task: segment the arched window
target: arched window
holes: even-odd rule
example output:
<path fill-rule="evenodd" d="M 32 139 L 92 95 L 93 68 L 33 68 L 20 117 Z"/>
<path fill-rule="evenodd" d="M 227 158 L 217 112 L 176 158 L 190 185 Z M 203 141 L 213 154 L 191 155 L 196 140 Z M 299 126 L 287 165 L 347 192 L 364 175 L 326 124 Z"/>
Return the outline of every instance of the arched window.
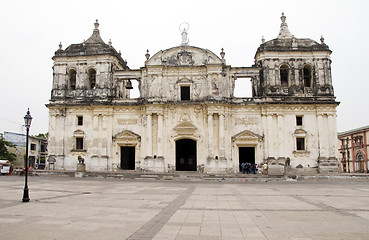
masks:
<path fill-rule="evenodd" d="M 355 171 L 358 172 L 364 172 L 364 162 L 365 158 L 364 155 L 360 150 L 357 154 L 356 152 L 355 161 Z"/>
<path fill-rule="evenodd" d="M 95 87 L 96 83 L 96 70 L 91 68 L 91 69 L 88 70 L 88 74 L 89 86 L 88 85 L 89 89 L 93 89 Z"/>
<path fill-rule="evenodd" d="M 280 68 L 280 74 L 281 86 L 284 87 L 288 87 L 288 81 L 289 71 L 289 67 L 286 65 L 282 65 Z"/>
<path fill-rule="evenodd" d="M 303 75 L 304 87 L 311 87 L 312 79 L 312 69 L 310 65 L 305 65 L 303 69 Z"/>
<path fill-rule="evenodd" d="M 75 90 L 76 88 L 76 71 L 72 69 L 72 70 L 69 71 L 69 90 Z"/>

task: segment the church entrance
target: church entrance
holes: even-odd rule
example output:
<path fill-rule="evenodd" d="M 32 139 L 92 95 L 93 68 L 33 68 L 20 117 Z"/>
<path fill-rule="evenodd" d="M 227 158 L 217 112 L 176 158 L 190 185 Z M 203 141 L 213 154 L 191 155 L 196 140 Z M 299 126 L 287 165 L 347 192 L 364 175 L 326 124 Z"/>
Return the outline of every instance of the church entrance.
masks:
<path fill-rule="evenodd" d="M 121 169 L 126 170 L 134 170 L 135 168 L 135 147 L 127 146 L 122 146 L 121 149 Z"/>
<path fill-rule="evenodd" d="M 241 171 L 241 165 L 242 163 L 246 163 L 255 164 L 255 148 L 253 147 L 239 147 L 239 171 Z"/>
<path fill-rule="evenodd" d="M 197 153 L 196 146 L 196 142 L 195 140 L 187 139 L 176 140 L 176 170 L 179 171 L 196 171 L 197 169 L 197 157 L 196 159 Z"/>

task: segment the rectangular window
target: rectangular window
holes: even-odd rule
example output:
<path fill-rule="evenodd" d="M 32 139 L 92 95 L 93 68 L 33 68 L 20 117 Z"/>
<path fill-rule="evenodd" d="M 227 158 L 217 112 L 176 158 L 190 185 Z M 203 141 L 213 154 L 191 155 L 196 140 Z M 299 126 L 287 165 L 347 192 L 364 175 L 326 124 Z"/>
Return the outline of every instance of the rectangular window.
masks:
<path fill-rule="evenodd" d="M 76 140 L 76 149 L 81 150 L 83 150 L 83 138 L 81 137 L 77 137 Z"/>
<path fill-rule="evenodd" d="M 84 125 L 83 124 L 83 116 L 77 116 L 78 124 L 80 126 Z"/>
<path fill-rule="evenodd" d="M 36 150 L 36 144 L 31 144 L 31 147 L 30 145 L 31 150 L 34 150 L 32 151 Z"/>
<path fill-rule="evenodd" d="M 296 116 L 296 125 L 298 126 L 302 126 L 303 124 L 303 117 L 301 116 Z"/>
<path fill-rule="evenodd" d="M 181 100 L 190 100 L 190 86 L 181 86 Z"/>
<path fill-rule="evenodd" d="M 297 150 L 305 150 L 305 138 L 296 138 L 296 144 Z"/>

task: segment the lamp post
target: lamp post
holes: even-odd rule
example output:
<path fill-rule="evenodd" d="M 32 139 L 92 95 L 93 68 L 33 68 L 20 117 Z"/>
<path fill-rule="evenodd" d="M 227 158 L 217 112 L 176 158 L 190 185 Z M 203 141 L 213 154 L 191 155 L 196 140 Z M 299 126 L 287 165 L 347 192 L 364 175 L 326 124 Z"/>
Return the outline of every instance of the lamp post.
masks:
<path fill-rule="evenodd" d="M 32 119 L 29 109 L 28 110 L 24 118 L 26 130 L 26 149 L 25 168 L 25 183 L 23 196 L 22 201 L 25 202 L 29 202 L 30 199 L 29 198 L 28 180 L 28 146 L 29 130 L 31 123 Z"/>

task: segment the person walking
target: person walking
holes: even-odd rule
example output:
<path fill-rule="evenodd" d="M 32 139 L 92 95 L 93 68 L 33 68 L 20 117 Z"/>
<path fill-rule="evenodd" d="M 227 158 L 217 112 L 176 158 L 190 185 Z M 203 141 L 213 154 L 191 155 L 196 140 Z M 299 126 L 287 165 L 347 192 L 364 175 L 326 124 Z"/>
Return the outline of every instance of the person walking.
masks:
<path fill-rule="evenodd" d="M 246 163 L 244 162 L 242 163 L 241 164 L 241 169 L 243 174 L 245 174 L 246 170 Z"/>

